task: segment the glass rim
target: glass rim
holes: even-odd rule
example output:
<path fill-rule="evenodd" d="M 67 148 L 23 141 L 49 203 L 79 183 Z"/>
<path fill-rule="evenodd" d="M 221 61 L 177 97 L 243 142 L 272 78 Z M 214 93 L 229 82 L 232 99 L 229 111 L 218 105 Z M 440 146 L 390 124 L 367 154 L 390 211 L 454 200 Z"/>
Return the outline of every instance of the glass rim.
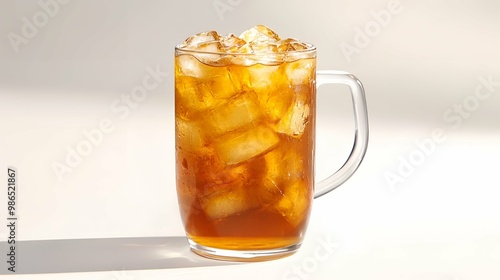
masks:
<path fill-rule="evenodd" d="M 219 55 L 224 56 L 228 55 L 233 56 L 255 56 L 278 55 L 297 55 L 311 53 L 315 53 L 317 50 L 316 46 L 312 44 L 303 42 L 303 43 L 307 45 L 307 48 L 302 50 L 293 50 L 277 52 L 268 52 L 248 53 L 238 52 L 208 51 L 192 49 L 185 48 L 184 44 L 179 44 L 175 46 L 175 52 L 179 51 L 185 53 L 199 54 L 214 55 Z"/>

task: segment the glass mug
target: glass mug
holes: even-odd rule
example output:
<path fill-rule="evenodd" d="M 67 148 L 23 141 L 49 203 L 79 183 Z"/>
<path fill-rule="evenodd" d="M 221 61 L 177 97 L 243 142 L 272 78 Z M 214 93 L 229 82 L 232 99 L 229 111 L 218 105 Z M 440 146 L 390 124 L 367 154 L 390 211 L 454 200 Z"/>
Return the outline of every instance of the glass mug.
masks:
<path fill-rule="evenodd" d="M 366 152 L 368 140 L 368 121 L 364 90 L 359 80 L 349 73 L 337 71 L 316 71 L 316 48 L 308 43 L 304 49 L 264 55 L 260 54 L 210 52 L 186 49 L 180 45 L 175 48 L 175 121 L 176 143 L 176 176 L 179 207 L 187 238 L 192 251 L 202 256 L 215 259 L 235 261 L 256 261 L 274 259 L 292 254 L 299 249 L 305 233 L 313 199 L 328 193 L 343 183 L 356 171 Z M 315 185 L 314 172 L 316 88 L 324 84 L 347 84 L 352 94 L 355 123 L 355 137 L 352 152 L 343 166 L 332 175 Z"/>

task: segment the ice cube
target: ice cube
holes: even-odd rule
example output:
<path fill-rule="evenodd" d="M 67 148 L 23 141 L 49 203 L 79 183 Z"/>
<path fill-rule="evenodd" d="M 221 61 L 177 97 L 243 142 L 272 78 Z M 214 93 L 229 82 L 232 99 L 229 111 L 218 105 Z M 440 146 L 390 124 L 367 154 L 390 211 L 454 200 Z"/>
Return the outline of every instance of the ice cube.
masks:
<path fill-rule="evenodd" d="M 281 120 L 277 123 L 275 127 L 275 131 L 281 133 L 297 138 L 301 137 L 309 121 L 310 107 L 308 102 L 302 98 L 298 98 L 290 107 Z"/>
<path fill-rule="evenodd" d="M 241 67 L 241 65 L 235 65 L 233 61 L 233 64 L 228 66 L 227 67 L 229 78 L 231 81 L 234 88 L 238 93 L 247 92 L 251 91 L 251 86 L 249 74 L 246 67 Z"/>
<path fill-rule="evenodd" d="M 188 151 L 197 151 L 203 147 L 204 143 L 201 131 L 199 127 L 196 122 L 192 121 L 191 122 L 184 120 L 180 118 L 176 118 L 176 145 L 182 149 Z"/>
<path fill-rule="evenodd" d="M 194 54 L 198 60 L 206 64 L 213 65 L 219 65 L 224 56 L 220 54 L 224 52 L 223 46 L 221 42 L 222 38 L 216 31 L 211 31 L 207 32 L 203 32 L 192 36 L 185 40 L 181 47 L 181 48 L 191 50 L 200 51 Z"/>
<path fill-rule="evenodd" d="M 231 49 L 227 51 L 229 54 L 227 57 L 230 63 L 231 64 L 239 66 L 250 66 L 258 63 L 258 61 L 251 54 L 252 54 L 252 50 L 249 44 L 244 44 L 244 45 L 236 49 L 231 48 Z M 250 55 L 232 55 L 232 53 L 243 54 L 248 54 Z"/>
<path fill-rule="evenodd" d="M 229 99 L 242 92 L 243 90 L 243 85 L 248 84 L 248 75 L 245 76 L 245 72 L 233 66 L 226 67 L 214 67 L 212 74 L 206 81 L 209 86 L 213 96 L 219 99 Z"/>
<path fill-rule="evenodd" d="M 309 84 L 314 80 L 315 72 L 315 59 L 303 59 L 288 63 L 283 65 L 285 74 L 288 79 L 292 85 Z"/>
<path fill-rule="evenodd" d="M 263 178 L 263 182 L 261 184 L 257 184 L 257 185 L 253 187 L 256 189 L 255 192 L 257 195 L 262 206 L 267 206 L 272 204 L 278 201 L 283 196 L 283 192 L 280 188 L 277 183 L 272 180 L 268 178 Z"/>
<path fill-rule="evenodd" d="M 197 77 L 201 77 L 204 75 L 205 69 L 204 65 L 202 65 L 200 61 L 191 55 L 180 55 L 176 57 L 175 69 L 177 74 L 184 76 Z"/>
<path fill-rule="evenodd" d="M 200 61 L 199 56 L 196 57 L 190 54 L 189 55 L 180 55 L 176 57 L 176 63 L 175 67 L 176 75 L 181 76 L 187 76 L 204 79 L 211 79 L 211 78 L 223 75 L 226 69 L 218 64 L 216 65 L 209 64 Z M 209 56 L 214 54 L 208 53 Z M 217 56 L 221 55 L 215 54 Z M 227 77 L 227 72 L 225 74 Z"/>
<path fill-rule="evenodd" d="M 306 50 L 310 48 L 308 44 L 292 38 L 286 38 L 288 39 L 284 39 L 277 42 L 278 48 L 278 50 L 282 52 L 289 51 L 297 51 Z"/>
<path fill-rule="evenodd" d="M 258 64 L 252 66 L 247 68 L 250 81 L 252 88 L 256 91 L 269 91 L 272 86 L 280 83 L 279 76 L 280 78 L 279 66 L 273 65 L 273 66 Z"/>
<path fill-rule="evenodd" d="M 208 125 L 216 136 L 226 133 L 257 123 L 261 116 L 260 109 L 257 102 L 257 98 L 254 92 L 245 92 L 230 100 L 226 103 L 222 104 L 211 111 L 206 120 Z"/>
<path fill-rule="evenodd" d="M 256 56 L 252 58 L 259 63 L 267 65 L 277 65 L 284 61 L 285 55 L 279 52 L 277 42 L 281 39 L 274 31 L 267 27 L 262 25 L 258 25 L 254 27 L 243 32 L 239 37 L 246 41 L 248 43 L 242 47 L 243 52 L 256 54 Z"/>
<path fill-rule="evenodd" d="M 227 64 L 227 61 L 225 60 L 224 50 L 221 42 L 206 42 L 198 45 L 196 48 L 197 51 L 201 51 L 194 54 L 200 61 L 208 65 L 213 65 L 215 66 Z"/>
<path fill-rule="evenodd" d="M 262 109 L 265 113 L 266 117 L 273 123 L 275 123 L 283 119 L 287 113 L 294 100 L 295 92 L 290 86 L 286 85 L 274 85 L 276 86 L 269 90 L 268 95 L 266 100 L 260 100 Z"/>
<path fill-rule="evenodd" d="M 280 66 L 274 65 L 267 65 L 257 64 L 247 68 L 248 74 L 252 90 L 256 92 L 258 96 L 259 103 L 268 120 L 274 123 L 281 119 L 287 111 L 293 100 L 295 94 L 293 88 L 291 88 L 286 78 L 283 74 Z"/>
<path fill-rule="evenodd" d="M 224 51 L 222 43 L 217 41 L 213 41 L 215 42 L 207 42 L 201 43 L 197 46 L 196 50 L 198 51 L 216 53 L 222 52 Z"/>
<path fill-rule="evenodd" d="M 251 194 L 251 193 L 244 184 L 244 179 L 240 178 L 235 178 L 235 180 L 225 183 L 221 183 L 215 186 L 216 190 L 209 194 L 200 198 L 200 201 L 202 208 L 210 219 L 220 219 L 246 211 L 260 207 L 261 205 L 257 198 Z"/>
<path fill-rule="evenodd" d="M 251 47 L 251 44 L 249 43 L 245 43 L 245 44 L 239 47 L 237 51 L 238 53 L 249 54 L 253 53 L 253 51 Z M 243 38 L 242 40 L 244 41 Z"/>
<path fill-rule="evenodd" d="M 278 52 L 278 45 L 273 43 L 262 42 L 256 41 L 258 42 L 252 42 L 250 43 L 250 47 L 252 51 L 252 53 L 259 54 L 274 54 Z M 274 57 L 270 55 L 269 55 L 269 57 Z"/>
<path fill-rule="evenodd" d="M 304 181 L 300 180 L 285 187 L 282 198 L 274 204 L 275 209 L 291 224 L 294 226 L 298 225 L 301 222 L 306 218 L 307 214 L 308 207 L 312 198 L 311 193 L 311 189 Z"/>
<path fill-rule="evenodd" d="M 300 154 L 296 151 L 285 146 L 279 146 L 266 154 L 264 157 L 266 164 L 266 172 L 265 177 L 281 187 L 284 184 L 304 178 L 304 160 Z"/>
<path fill-rule="evenodd" d="M 243 184 L 249 177 L 249 173 L 247 167 L 243 165 L 235 166 L 227 166 L 220 160 L 214 150 L 213 153 L 208 160 L 208 164 L 202 164 L 197 167 L 198 178 L 200 179 L 199 186 L 200 193 L 199 194 L 200 197 L 210 196 L 219 192 L 224 192 Z"/>
<path fill-rule="evenodd" d="M 198 49 L 199 45 L 203 43 L 220 41 L 221 37 L 216 31 L 210 31 L 208 32 L 204 32 L 196 34 L 186 39 L 183 45 L 184 48 L 189 49 Z"/>
<path fill-rule="evenodd" d="M 304 178 L 304 164 L 301 155 L 295 151 L 290 149 L 285 146 L 279 146 L 264 155 L 266 170 L 263 181 L 263 185 L 267 193 L 260 192 L 260 197 L 262 197 L 264 202 L 274 202 L 282 197 L 285 193 L 287 186 Z"/>
<path fill-rule="evenodd" d="M 222 39 L 222 43 L 223 47 L 226 52 L 239 52 L 240 48 L 246 44 L 246 42 L 242 39 L 238 37 L 233 34 L 230 34 L 228 35 Z"/>
<path fill-rule="evenodd" d="M 243 91 L 243 84 L 248 88 L 248 74 L 235 66 L 222 67 L 218 66 L 209 66 L 202 63 L 192 56 L 188 55 L 182 55 L 176 58 L 176 98 L 184 102 L 183 106 L 188 106 L 185 108 L 194 108 L 197 110 L 202 110 L 213 107 L 218 101 L 223 102 L 218 99 L 228 99 L 237 94 Z"/>
<path fill-rule="evenodd" d="M 216 145 L 216 150 L 222 160 L 228 164 L 237 164 L 246 161 L 266 152 L 274 147 L 278 143 L 279 139 L 273 130 L 261 125 L 252 129 L 242 132 L 226 134 Z"/>
<path fill-rule="evenodd" d="M 269 28 L 263 25 L 257 25 L 243 32 L 239 37 L 247 42 L 253 42 L 257 41 L 266 42 L 273 42 L 278 41 L 281 39 L 280 38 L 276 32 L 275 32 Z"/>
<path fill-rule="evenodd" d="M 193 113 L 197 113 L 216 106 L 219 101 L 213 96 L 212 91 L 208 84 L 199 79 L 187 76 L 177 76 L 175 85 L 176 113 L 185 117 L 191 118 Z"/>
<path fill-rule="evenodd" d="M 267 65 L 279 65 L 285 61 L 285 53 L 278 52 L 277 45 L 272 43 L 268 43 L 252 42 L 250 46 L 254 55 L 252 58 L 260 64 Z"/>

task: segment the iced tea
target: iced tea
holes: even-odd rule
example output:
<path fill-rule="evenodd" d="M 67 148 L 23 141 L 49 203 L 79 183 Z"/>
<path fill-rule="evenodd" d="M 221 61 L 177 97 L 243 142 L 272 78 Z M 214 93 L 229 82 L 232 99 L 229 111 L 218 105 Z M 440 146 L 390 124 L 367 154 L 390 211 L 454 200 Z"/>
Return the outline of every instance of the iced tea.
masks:
<path fill-rule="evenodd" d="M 267 250 L 300 245 L 305 231 L 313 197 L 313 184 L 315 90 L 316 50 L 311 46 L 293 39 L 282 39 L 271 30 L 263 26 L 257 26 L 244 32 L 240 36 L 230 35 L 223 37 L 213 31 L 198 34 L 189 38 L 176 48 L 175 63 L 175 100 L 177 191 L 182 218 L 188 238 L 193 242 L 204 247 L 231 250 Z"/>

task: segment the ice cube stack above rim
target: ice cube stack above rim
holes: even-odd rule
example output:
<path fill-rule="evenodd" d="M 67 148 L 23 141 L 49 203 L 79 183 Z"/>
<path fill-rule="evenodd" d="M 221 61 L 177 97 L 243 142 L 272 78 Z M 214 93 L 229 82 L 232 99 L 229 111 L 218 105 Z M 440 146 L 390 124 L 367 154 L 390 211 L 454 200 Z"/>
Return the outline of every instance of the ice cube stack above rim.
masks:
<path fill-rule="evenodd" d="M 314 45 L 291 38 L 281 39 L 279 35 L 269 28 L 263 25 L 257 25 L 245 31 L 238 36 L 231 34 L 224 36 L 219 35 L 216 31 L 211 31 L 199 33 L 188 38 L 181 44 L 176 46 L 176 50 L 191 54 L 203 63 L 216 66 L 231 64 L 246 65 L 260 64 L 273 65 L 294 61 L 304 58 L 313 58 L 316 54 Z"/>

